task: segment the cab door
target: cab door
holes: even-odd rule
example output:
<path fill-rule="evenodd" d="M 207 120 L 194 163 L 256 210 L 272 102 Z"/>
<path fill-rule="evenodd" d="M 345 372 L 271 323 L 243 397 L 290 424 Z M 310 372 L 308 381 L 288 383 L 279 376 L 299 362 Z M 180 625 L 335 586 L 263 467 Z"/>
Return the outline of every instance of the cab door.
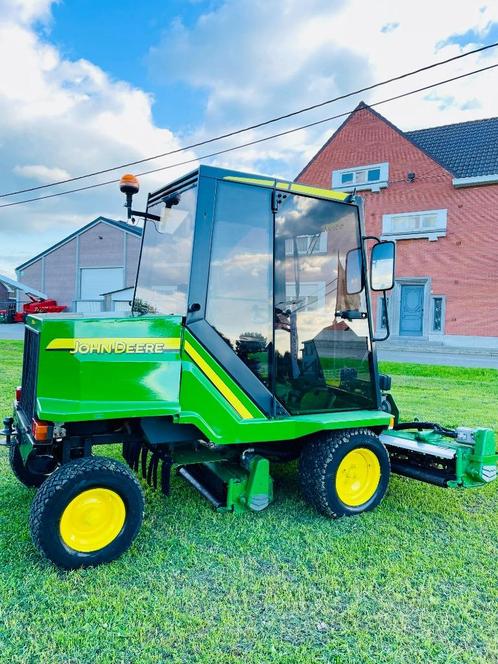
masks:
<path fill-rule="evenodd" d="M 193 267 L 189 296 L 189 312 L 187 316 L 187 327 L 266 415 L 286 413 L 280 406 L 277 410 L 272 394 L 271 386 L 273 283 L 273 236 L 272 189 L 206 178 L 200 187 L 192 263 Z"/>
<path fill-rule="evenodd" d="M 358 208 L 353 205 L 286 192 L 278 198 L 275 213 L 274 272 L 275 321 L 274 352 L 274 393 L 280 403 L 293 415 L 323 412 L 342 411 L 377 407 L 377 396 L 374 377 L 374 362 L 371 350 L 368 303 L 364 277 L 358 285 L 357 293 L 348 292 L 346 274 L 348 255 L 361 251 L 362 239 Z"/>

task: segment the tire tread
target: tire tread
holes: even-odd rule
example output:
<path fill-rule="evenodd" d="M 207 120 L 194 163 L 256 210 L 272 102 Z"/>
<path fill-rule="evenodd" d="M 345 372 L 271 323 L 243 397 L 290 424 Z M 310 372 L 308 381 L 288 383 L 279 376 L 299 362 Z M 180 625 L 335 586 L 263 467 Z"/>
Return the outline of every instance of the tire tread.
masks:
<path fill-rule="evenodd" d="M 29 522 L 29 526 L 33 542 L 40 553 L 46 555 L 41 544 L 40 535 L 42 531 L 44 513 L 56 495 L 63 490 L 66 484 L 86 475 L 92 475 L 97 471 L 108 471 L 125 477 L 134 483 L 143 497 L 143 492 L 137 478 L 128 468 L 118 461 L 105 457 L 86 457 L 69 462 L 62 466 L 41 485 L 32 503 Z"/>
<path fill-rule="evenodd" d="M 334 461 L 337 454 L 342 447 L 350 442 L 353 436 L 361 435 L 370 437 L 378 441 L 377 435 L 368 428 L 357 428 L 330 432 L 318 437 L 303 448 L 299 462 L 299 474 L 302 493 L 306 501 L 322 514 L 331 518 L 336 519 L 354 515 L 348 512 L 340 513 L 331 508 L 327 494 L 327 470 L 330 463 Z"/>

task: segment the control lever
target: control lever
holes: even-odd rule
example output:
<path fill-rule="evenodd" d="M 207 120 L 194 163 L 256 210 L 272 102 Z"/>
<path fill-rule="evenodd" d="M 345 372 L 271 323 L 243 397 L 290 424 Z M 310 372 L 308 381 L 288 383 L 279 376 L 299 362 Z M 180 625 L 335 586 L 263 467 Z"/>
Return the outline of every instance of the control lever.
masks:
<path fill-rule="evenodd" d="M 349 320 L 366 319 L 367 317 L 367 312 L 363 312 L 356 310 L 344 310 L 340 311 L 336 311 L 334 316 Z"/>

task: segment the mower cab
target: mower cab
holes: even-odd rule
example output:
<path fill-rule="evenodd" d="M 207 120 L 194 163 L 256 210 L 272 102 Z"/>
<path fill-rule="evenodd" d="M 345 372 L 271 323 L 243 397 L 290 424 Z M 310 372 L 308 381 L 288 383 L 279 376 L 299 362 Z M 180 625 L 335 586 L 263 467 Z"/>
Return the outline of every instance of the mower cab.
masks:
<path fill-rule="evenodd" d="M 359 205 L 348 194 L 315 189 L 301 185 L 234 175 L 202 167 L 194 180 L 190 177 L 150 196 L 133 309 L 137 314 L 179 315 L 185 318 L 185 328 L 222 366 L 242 388 L 257 409 L 266 418 L 381 409 L 382 401 L 374 352 L 366 269 L 367 262 L 363 247 Z M 386 289 L 392 287 L 394 266 L 393 243 L 381 243 L 374 249 L 385 248 L 383 256 L 372 263 L 372 278 Z"/>
<path fill-rule="evenodd" d="M 446 429 L 434 423 L 400 423 L 388 376 L 379 375 L 375 350 L 371 294 L 377 290 L 383 298 L 394 282 L 394 244 L 365 236 L 361 200 L 352 195 L 269 178 L 202 166 L 198 170 L 149 195 L 145 213 L 131 209 L 139 181 L 126 175 L 121 182 L 129 218 L 144 218 L 142 246 L 132 312 L 125 316 L 84 316 L 76 314 L 31 315 L 27 317 L 22 386 L 17 392 L 13 416 L 3 423 L 14 472 L 25 484 L 41 486 L 33 505 L 32 535 L 41 551 L 61 567 L 86 566 L 113 559 L 130 545 L 140 524 L 143 499 L 137 480 L 121 463 L 92 455 L 95 445 L 119 442 L 130 468 L 168 494 L 170 472 L 173 467 L 221 511 L 261 511 L 274 496 L 269 464 L 298 458 L 303 496 L 324 515 L 335 518 L 372 510 L 383 498 L 392 471 L 441 486 L 466 487 L 483 485 L 497 476 L 494 433 L 484 429 Z"/>

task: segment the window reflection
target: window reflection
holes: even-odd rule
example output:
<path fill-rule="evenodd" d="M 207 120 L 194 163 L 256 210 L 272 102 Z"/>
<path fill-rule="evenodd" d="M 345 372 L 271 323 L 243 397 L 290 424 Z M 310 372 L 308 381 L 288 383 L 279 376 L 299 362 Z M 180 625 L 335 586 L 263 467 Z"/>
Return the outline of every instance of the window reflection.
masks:
<path fill-rule="evenodd" d="M 217 193 L 206 315 L 207 320 L 254 373 L 266 384 L 270 385 L 269 368 L 269 355 L 272 333 L 272 221 L 270 199 L 271 191 L 228 183 L 219 183 Z"/>
<path fill-rule="evenodd" d="M 349 294 L 346 282 L 346 256 L 360 246 L 359 224 L 356 209 L 338 203 L 288 194 L 281 204 L 276 215 L 275 260 L 275 338 L 276 392 L 279 399 L 292 414 L 347 409 L 371 406 L 373 395 L 370 379 L 368 348 L 368 324 L 366 320 L 347 320 L 335 314 L 346 310 L 367 311 L 364 292 Z M 302 252 L 302 237 L 307 237 L 307 250 Z"/>
<path fill-rule="evenodd" d="M 133 310 L 138 313 L 153 313 L 185 315 L 187 308 L 188 286 L 189 282 L 196 203 L 196 187 L 182 193 L 178 204 L 168 210 L 162 201 L 148 211 L 162 217 L 160 222 L 148 220 L 145 225 L 143 242 Z"/>

